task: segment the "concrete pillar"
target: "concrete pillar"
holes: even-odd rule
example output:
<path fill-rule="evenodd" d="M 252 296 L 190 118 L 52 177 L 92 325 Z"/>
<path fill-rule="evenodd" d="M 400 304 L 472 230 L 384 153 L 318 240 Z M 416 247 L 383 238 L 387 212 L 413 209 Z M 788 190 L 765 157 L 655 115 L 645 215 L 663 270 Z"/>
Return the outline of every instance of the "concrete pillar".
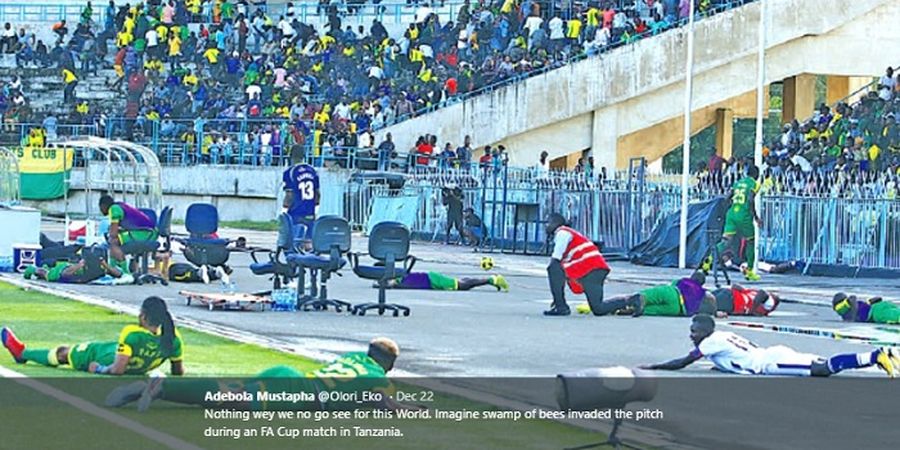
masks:
<path fill-rule="evenodd" d="M 555 158 L 550 161 L 550 168 L 553 170 L 572 170 L 577 166 L 578 160 L 584 156 L 584 151 L 576 151 L 560 157 Z"/>
<path fill-rule="evenodd" d="M 826 104 L 833 105 L 850 94 L 849 85 L 849 77 L 843 76 L 828 75 L 826 83 Z"/>
<path fill-rule="evenodd" d="M 591 154 L 594 158 L 595 168 L 598 172 L 601 167 L 606 167 L 610 174 L 616 169 L 616 165 L 618 149 L 618 106 L 609 106 L 593 112 L 591 139 Z"/>
<path fill-rule="evenodd" d="M 872 81 L 872 77 L 861 77 L 839 76 L 829 75 L 827 79 L 826 102 L 830 107 L 840 101 L 847 99 L 847 97 L 863 88 Z M 851 103 L 858 100 L 859 94 L 848 100 Z"/>
<path fill-rule="evenodd" d="M 869 77 L 864 76 L 860 77 L 849 77 L 848 88 L 848 94 L 857 93 L 851 97 L 846 101 L 852 104 L 860 99 L 868 93 L 865 91 L 861 91 L 864 87 L 871 83 L 874 79 L 874 77 Z"/>
<path fill-rule="evenodd" d="M 795 119 L 802 121 L 810 117 L 815 107 L 815 91 L 816 79 L 815 75 L 807 74 L 801 74 L 796 76 L 787 78 L 783 82 L 783 122 L 788 123 Z"/>
<path fill-rule="evenodd" d="M 734 110 L 724 108 L 720 108 L 716 110 L 715 120 L 716 132 L 716 153 L 723 158 L 728 159 L 732 157 L 733 143 Z"/>

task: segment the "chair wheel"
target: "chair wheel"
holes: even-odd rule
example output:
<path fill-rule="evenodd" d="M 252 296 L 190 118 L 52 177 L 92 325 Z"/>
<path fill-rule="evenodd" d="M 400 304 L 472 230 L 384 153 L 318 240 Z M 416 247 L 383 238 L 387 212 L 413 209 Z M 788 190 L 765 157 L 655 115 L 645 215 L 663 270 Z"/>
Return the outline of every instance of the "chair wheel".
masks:
<path fill-rule="evenodd" d="M 394 310 L 393 313 L 393 317 L 397 317 L 399 316 L 399 312 L 398 310 Z"/>
<path fill-rule="evenodd" d="M 366 313 L 366 311 L 364 310 L 360 310 L 359 312 L 359 316 L 364 316 Z"/>
<path fill-rule="evenodd" d="M 409 316 L 410 314 L 410 310 L 405 310 L 403 313 L 404 316 Z"/>
<path fill-rule="evenodd" d="M 379 308 L 378 313 L 381 317 L 383 315 L 385 311 L 381 309 L 380 310 Z"/>

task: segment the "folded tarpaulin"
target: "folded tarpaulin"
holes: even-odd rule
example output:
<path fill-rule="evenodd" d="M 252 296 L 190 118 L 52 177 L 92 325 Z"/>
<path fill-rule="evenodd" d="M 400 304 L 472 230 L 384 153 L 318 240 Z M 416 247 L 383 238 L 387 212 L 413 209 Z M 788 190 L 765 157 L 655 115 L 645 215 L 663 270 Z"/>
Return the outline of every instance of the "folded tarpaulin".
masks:
<path fill-rule="evenodd" d="M 724 208 L 727 204 L 727 200 L 723 196 L 702 202 L 689 204 L 688 209 L 688 227 L 686 263 L 688 267 L 697 267 L 708 253 L 716 242 L 710 242 L 710 234 L 707 230 L 713 230 L 719 235 L 722 230 L 724 215 Z M 678 267 L 680 227 L 680 209 L 663 218 L 654 229 L 646 240 L 635 246 L 629 252 L 629 257 L 632 263 L 646 265 L 664 267 Z"/>

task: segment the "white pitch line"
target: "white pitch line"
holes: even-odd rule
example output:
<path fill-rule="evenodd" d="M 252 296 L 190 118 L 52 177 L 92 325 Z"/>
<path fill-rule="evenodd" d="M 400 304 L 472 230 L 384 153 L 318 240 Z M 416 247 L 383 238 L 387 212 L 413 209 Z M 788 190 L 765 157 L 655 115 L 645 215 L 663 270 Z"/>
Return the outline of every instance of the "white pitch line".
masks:
<path fill-rule="evenodd" d="M 16 382 L 69 405 L 85 413 L 89 414 L 126 429 L 173 449 L 194 450 L 202 450 L 200 447 L 165 433 L 153 429 L 93 404 L 82 398 L 72 395 L 41 382 L 30 378 L 19 372 L 0 366 L 0 377 L 12 379 Z"/>

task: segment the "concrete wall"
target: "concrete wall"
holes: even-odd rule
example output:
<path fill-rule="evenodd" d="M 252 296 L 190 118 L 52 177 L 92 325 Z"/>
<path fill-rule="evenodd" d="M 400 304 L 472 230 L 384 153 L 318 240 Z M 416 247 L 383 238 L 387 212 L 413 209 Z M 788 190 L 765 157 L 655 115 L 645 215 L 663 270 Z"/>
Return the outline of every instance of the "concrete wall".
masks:
<path fill-rule="evenodd" d="M 265 221 L 274 219 L 280 210 L 282 195 L 281 186 L 282 168 L 231 167 L 213 166 L 196 166 L 194 167 L 164 167 L 162 172 L 163 204 L 176 207 L 175 218 L 182 218 L 191 203 L 202 202 L 217 205 L 221 220 L 244 220 Z M 86 205 L 84 190 L 84 172 L 75 168 L 72 175 L 72 187 L 69 198 L 69 211 L 84 213 Z M 52 213 L 62 213 L 67 209 L 63 199 L 49 202 L 26 202 L 27 204 Z M 341 174 L 321 173 L 323 185 L 343 178 Z M 91 214 L 97 214 L 96 205 L 90 204 Z"/>
<path fill-rule="evenodd" d="M 441 141 L 461 142 L 464 135 L 471 135 L 476 145 L 504 143 L 511 152 L 511 162 L 530 164 L 552 142 L 556 156 L 582 150 L 589 139 L 597 165 L 627 158 L 616 158 L 613 136 L 627 135 L 682 114 L 685 47 L 685 31 L 680 29 L 615 50 L 607 54 L 558 69 L 393 126 L 380 133 L 391 131 L 399 148 L 409 147 L 416 136 L 425 133 L 437 134 Z M 900 3 L 893 0 L 781 0 L 768 2 L 766 35 L 767 49 L 767 83 L 802 73 L 866 76 L 879 75 L 889 62 L 883 50 L 900 46 Z M 752 4 L 697 22 L 695 39 L 695 59 L 694 108 L 700 109 L 753 90 L 756 82 L 756 49 L 760 4 Z"/>

